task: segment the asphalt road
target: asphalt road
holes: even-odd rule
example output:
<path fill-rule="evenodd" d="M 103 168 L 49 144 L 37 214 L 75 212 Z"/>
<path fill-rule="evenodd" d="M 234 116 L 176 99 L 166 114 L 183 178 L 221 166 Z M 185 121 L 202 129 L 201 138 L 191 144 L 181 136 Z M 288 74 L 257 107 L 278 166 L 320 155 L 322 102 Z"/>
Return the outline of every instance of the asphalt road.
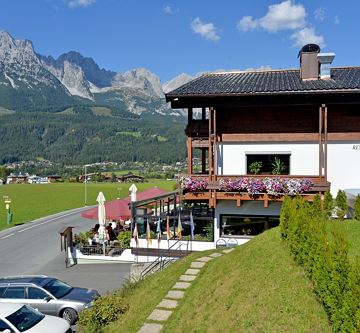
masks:
<path fill-rule="evenodd" d="M 73 232 L 78 233 L 82 231 L 89 230 L 97 222 L 80 217 L 80 212 L 89 208 L 80 208 L 39 219 L 35 221 L 8 229 L 0 232 L 0 276 L 35 274 L 42 274 L 52 276 L 65 281 L 75 286 L 79 286 L 96 289 L 102 294 L 120 288 L 122 284 L 129 279 L 130 269 L 130 264 L 86 264 L 76 265 L 69 268 L 65 268 L 65 253 L 60 253 L 60 240 L 59 231 L 66 226 L 74 226 Z"/>

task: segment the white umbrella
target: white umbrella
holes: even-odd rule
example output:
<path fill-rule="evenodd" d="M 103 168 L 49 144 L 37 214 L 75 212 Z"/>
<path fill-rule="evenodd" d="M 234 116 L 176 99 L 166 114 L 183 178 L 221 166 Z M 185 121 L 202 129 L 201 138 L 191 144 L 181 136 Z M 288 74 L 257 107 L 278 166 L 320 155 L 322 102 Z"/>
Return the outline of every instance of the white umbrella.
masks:
<path fill-rule="evenodd" d="M 100 227 L 99 226 L 98 232 L 99 236 L 99 240 L 102 241 L 103 245 L 103 252 L 105 255 L 105 248 L 106 232 L 105 225 L 106 221 L 105 202 L 106 201 L 103 192 L 99 192 L 98 196 L 96 200 L 98 203 L 98 219 Z"/>
<path fill-rule="evenodd" d="M 137 199 L 137 194 L 136 196 L 137 190 L 137 188 L 135 184 L 132 184 L 130 188 L 129 187 L 129 191 L 131 194 L 131 202 L 135 202 Z"/>

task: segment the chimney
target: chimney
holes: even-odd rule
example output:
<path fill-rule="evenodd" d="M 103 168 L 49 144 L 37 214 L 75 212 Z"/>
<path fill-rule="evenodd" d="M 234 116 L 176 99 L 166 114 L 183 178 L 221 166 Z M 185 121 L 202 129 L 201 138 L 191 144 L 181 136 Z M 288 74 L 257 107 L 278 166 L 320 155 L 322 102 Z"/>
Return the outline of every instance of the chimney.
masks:
<path fill-rule="evenodd" d="M 315 80 L 319 78 L 319 64 L 317 56 L 318 55 L 320 51 L 320 47 L 316 44 L 308 44 L 304 46 L 303 46 L 299 53 L 298 57 L 300 58 L 300 69 L 301 79 L 304 80 Z"/>
<path fill-rule="evenodd" d="M 319 53 L 317 56 L 318 61 L 320 65 L 320 79 L 331 79 L 331 68 L 330 66 L 332 62 L 335 57 L 335 53 Z"/>

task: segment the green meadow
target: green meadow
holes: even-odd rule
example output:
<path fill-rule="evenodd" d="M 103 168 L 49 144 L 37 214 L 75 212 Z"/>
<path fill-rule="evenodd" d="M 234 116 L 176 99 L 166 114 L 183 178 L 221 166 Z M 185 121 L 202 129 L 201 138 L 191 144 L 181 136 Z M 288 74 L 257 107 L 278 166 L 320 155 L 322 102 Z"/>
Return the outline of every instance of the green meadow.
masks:
<path fill-rule="evenodd" d="M 11 199 L 11 209 L 13 213 L 13 225 L 25 223 L 38 218 L 79 207 L 85 206 L 85 184 L 81 183 L 55 183 L 53 184 L 16 184 L 0 186 L 0 230 L 6 228 L 6 211 L 3 196 L 9 196 Z M 128 196 L 128 190 L 132 183 L 89 183 L 86 185 L 87 199 L 87 206 L 95 205 L 97 196 L 100 191 L 104 193 L 106 200 L 111 200 L 119 197 L 123 198 Z M 175 181 L 157 180 L 149 180 L 149 182 L 136 184 L 139 191 L 155 186 L 170 191 L 174 189 Z"/>

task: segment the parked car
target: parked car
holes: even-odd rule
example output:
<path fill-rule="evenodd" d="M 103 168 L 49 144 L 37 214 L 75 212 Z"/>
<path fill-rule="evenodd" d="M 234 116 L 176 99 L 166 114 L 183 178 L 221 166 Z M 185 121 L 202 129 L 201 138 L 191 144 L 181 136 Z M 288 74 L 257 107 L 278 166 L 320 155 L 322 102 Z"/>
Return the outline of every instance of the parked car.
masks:
<path fill-rule="evenodd" d="M 71 325 L 66 320 L 43 314 L 28 305 L 16 304 L 8 304 L 2 303 L 0 306 L 0 332 L 7 333 L 57 333 L 72 333 Z"/>
<path fill-rule="evenodd" d="M 64 282 L 52 277 L 42 275 L 40 276 L 13 276 L 0 278 L 0 303 L 27 304 L 37 309 L 41 312 L 45 314 L 61 317 L 66 320 L 72 325 L 76 320 L 80 311 L 93 305 L 93 299 L 101 295 L 96 290 L 73 287 Z"/>

